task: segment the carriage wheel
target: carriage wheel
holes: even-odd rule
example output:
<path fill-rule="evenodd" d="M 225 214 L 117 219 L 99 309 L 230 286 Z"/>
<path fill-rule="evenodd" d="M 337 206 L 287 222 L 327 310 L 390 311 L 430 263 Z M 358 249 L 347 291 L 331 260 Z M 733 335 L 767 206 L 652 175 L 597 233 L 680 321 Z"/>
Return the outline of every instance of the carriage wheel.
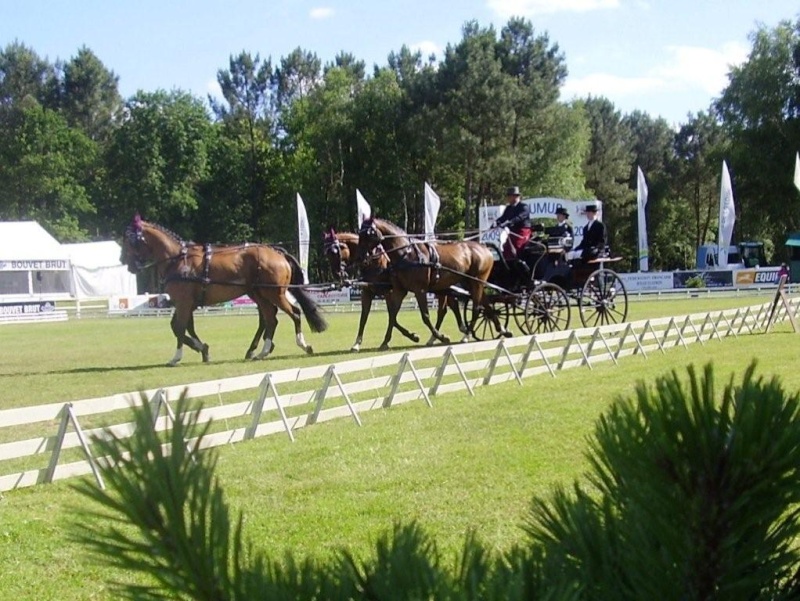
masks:
<path fill-rule="evenodd" d="M 579 300 L 580 315 L 582 324 L 586 327 L 591 327 L 624 322 L 627 318 L 628 304 L 627 294 L 624 284 L 616 272 L 606 269 L 600 269 L 590 274 L 583 287 Z"/>
<path fill-rule="evenodd" d="M 561 287 L 551 283 L 545 283 L 536 287 L 527 298 L 524 308 L 524 327 L 520 326 L 526 334 L 534 334 L 567 330 L 569 326 L 571 317 L 570 302 L 568 295 Z"/>
<path fill-rule="evenodd" d="M 498 300 L 494 300 L 485 305 L 478 306 L 478 314 L 473 329 L 472 336 L 477 340 L 481 341 L 498 338 L 500 334 L 496 329 L 494 323 L 494 316 L 498 319 L 503 328 L 507 330 L 510 316 L 510 309 L 507 302 Z M 465 306 L 465 311 L 464 315 L 466 323 L 469 324 L 472 317 L 472 311 L 473 303 L 470 299 Z"/>

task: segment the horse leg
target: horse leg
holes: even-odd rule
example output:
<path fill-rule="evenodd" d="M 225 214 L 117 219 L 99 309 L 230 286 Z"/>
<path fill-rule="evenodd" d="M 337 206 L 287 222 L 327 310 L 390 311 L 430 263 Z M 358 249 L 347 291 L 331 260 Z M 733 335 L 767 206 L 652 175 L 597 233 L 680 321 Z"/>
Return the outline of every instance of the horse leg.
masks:
<path fill-rule="evenodd" d="M 274 348 L 274 336 L 277 325 L 277 307 L 271 303 L 263 301 L 259 303 L 260 320 L 263 324 L 264 344 L 261 352 L 257 355 L 253 357 L 253 360 L 258 360 L 266 358 L 270 354 Z"/>
<path fill-rule="evenodd" d="M 448 306 L 453 312 L 455 316 L 459 330 L 462 334 L 461 343 L 467 342 L 469 339 L 470 330 L 466 322 L 466 315 L 462 315 L 460 305 L 457 299 L 448 294 L 445 300 Z"/>
<path fill-rule="evenodd" d="M 434 338 L 446 344 L 450 344 L 450 339 L 438 331 L 431 322 L 428 307 L 427 296 L 425 291 L 417 291 L 415 295 L 420 309 L 420 313 L 424 323 L 429 329 Z"/>
<path fill-rule="evenodd" d="M 259 302 L 255 297 L 251 296 L 252 300 L 257 303 L 259 315 L 259 323 L 256 332 L 248 349 L 245 355 L 245 360 L 251 360 L 263 333 L 265 333 L 265 324 L 263 312 L 263 308 Z"/>
<path fill-rule="evenodd" d="M 396 291 L 393 287 L 385 296 L 385 301 L 387 306 L 388 318 L 388 324 L 384 339 L 379 348 L 380 351 L 388 350 L 393 331 L 396 327 L 402 331 L 404 330 L 397 322 L 397 315 L 407 292 L 401 289 Z"/>
<path fill-rule="evenodd" d="M 175 366 L 182 360 L 182 346 L 184 343 L 194 350 L 201 353 L 204 364 L 209 361 L 209 347 L 201 341 L 194 330 L 193 311 L 176 307 L 175 311 L 171 320 L 171 328 L 178 341 L 175 357 L 167 363 L 170 366 Z M 186 335 L 187 329 L 190 335 Z"/>
<path fill-rule="evenodd" d="M 373 291 L 368 288 L 363 288 L 361 295 L 361 312 L 358 331 L 356 339 L 354 343 L 351 347 L 351 352 L 359 352 L 363 339 L 363 334 L 367 320 L 371 310 L 371 306 L 374 295 Z"/>
<path fill-rule="evenodd" d="M 437 294 L 438 309 L 437 310 L 437 318 L 435 326 L 435 330 L 439 330 L 445 317 L 447 311 L 446 296 L 442 294 Z M 436 340 L 435 336 L 431 335 L 430 339 L 426 342 L 426 346 L 432 346 Z M 457 312 L 457 319 L 460 325 L 460 318 Z"/>
<path fill-rule="evenodd" d="M 410 331 L 400 324 L 397 316 L 402 305 L 402 302 L 406 295 L 404 291 L 400 297 L 397 296 L 401 293 L 395 292 L 393 288 L 388 295 L 394 297 L 394 301 L 397 309 L 395 314 L 393 327 L 399 331 L 405 337 L 415 343 L 419 343 L 420 339 L 418 335 Z"/>
<path fill-rule="evenodd" d="M 312 346 L 306 343 L 302 330 L 301 312 L 299 308 L 290 303 L 284 292 L 280 291 L 276 300 L 277 308 L 281 309 L 292 318 L 295 328 L 296 340 L 296 344 L 308 354 L 313 354 L 313 350 Z"/>

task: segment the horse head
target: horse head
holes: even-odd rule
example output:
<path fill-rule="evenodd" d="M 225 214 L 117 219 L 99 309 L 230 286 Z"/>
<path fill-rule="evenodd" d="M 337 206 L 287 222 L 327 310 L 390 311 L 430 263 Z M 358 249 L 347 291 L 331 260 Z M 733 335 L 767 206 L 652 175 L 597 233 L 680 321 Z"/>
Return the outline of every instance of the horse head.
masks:
<path fill-rule="evenodd" d="M 329 262 L 331 270 L 334 276 L 344 280 L 347 276 L 346 266 L 350 258 L 348 247 L 340 242 L 333 227 L 330 227 L 328 231 L 323 233 L 323 251 Z"/>
<path fill-rule="evenodd" d="M 378 223 L 374 217 L 370 217 L 363 221 L 359 230 L 359 254 L 364 258 L 369 257 L 376 248 L 382 244 L 384 237 Z"/>
<path fill-rule="evenodd" d="M 127 227 L 124 234 L 120 261 L 128 267 L 129 272 L 135 274 L 139 272 L 143 269 L 150 258 L 150 254 L 144 233 L 144 222 L 138 212 Z"/>

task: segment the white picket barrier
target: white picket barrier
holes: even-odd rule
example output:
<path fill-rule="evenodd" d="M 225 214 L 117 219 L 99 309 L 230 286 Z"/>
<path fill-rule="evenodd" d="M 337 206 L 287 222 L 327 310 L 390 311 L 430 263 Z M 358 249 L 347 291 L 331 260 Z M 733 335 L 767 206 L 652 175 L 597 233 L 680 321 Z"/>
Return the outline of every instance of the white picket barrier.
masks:
<path fill-rule="evenodd" d="M 781 305 L 774 302 L 748 307 L 513 338 L 447 346 L 429 347 L 329 364 L 311 366 L 121 394 L 98 398 L 0 411 L 0 433 L 5 437 L 12 427 L 16 431 L 49 430 L 58 432 L 0 444 L 0 475 L 4 462 L 40 457 L 49 464 L 0 476 L 0 492 L 94 472 L 99 485 L 104 485 L 96 465 L 105 459 L 91 456 L 91 438 L 109 430 L 119 437 L 131 436 L 134 426 L 130 421 L 82 430 L 80 420 L 102 421 L 103 414 L 127 410 L 144 401 L 155 404 L 156 430 L 167 430 L 174 419 L 171 403 L 183 394 L 192 399 L 213 399 L 196 415 L 198 422 L 240 420 L 238 427 L 208 434 L 204 439 L 205 448 L 277 433 L 284 433 L 293 441 L 295 431 L 318 422 L 348 416 L 361 425 L 360 413 L 420 399 L 432 406 L 431 398 L 440 393 L 465 390 L 472 395 L 475 387 L 546 374 L 555 377 L 558 371 L 584 365 L 591 369 L 596 362 L 617 361 L 628 355 L 664 352 L 671 347 L 764 331 L 768 320 L 781 321 L 797 314 L 800 299 L 792 299 Z M 86 459 L 61 463 L 61 452 L 73 448 L 81 448 Z M 224 403 L 222 396 L 245 393 L 251 398 Z M 266 413 L 275 413 L 275 419 L 261 421 Z M 287 388 L 301 388 L 291 393 L 278 392 Z"/>

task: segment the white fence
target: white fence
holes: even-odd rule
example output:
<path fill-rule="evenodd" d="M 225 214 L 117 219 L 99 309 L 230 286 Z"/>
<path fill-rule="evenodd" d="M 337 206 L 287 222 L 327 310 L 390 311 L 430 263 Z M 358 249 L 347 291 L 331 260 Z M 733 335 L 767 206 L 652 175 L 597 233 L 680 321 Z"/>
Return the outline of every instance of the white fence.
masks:
<path fill-rule="evenodd" d="M 123 438 L 134 432 L 130 417 L 131 406 L 146 401 L 156 405 L 154 429 L 167 431 L 174 417 L 170 403 L 183 393 L 205 405 L 197 415 L 199 423 L 214 419 L 215 428 L 203 441 L 208 448 L 281 432 L 293 441 L 295 432 L 302 427 L 344 416 L 361 425 L 360 413 L 420 399 L 432 406 L 431 398 L 441 392 L 465 390 L 472 395 L 475 387 L 546 374 L 555 377 L 560 370 L 607 361 L 615 362 L 628 355 L 662 352 L 677 346 L 764 331 L 772 308 L 778 321 L 797 314 L 800 299 L 791 299 L 787 304 L 767 303 L 750 307 L 559 332 L 451 346 L 423 348 L 403 353 L 392 353 L 331 364 L 303 367 L 85 400 L 0 411 L 0 492 L 94 472 L 99 485 L 104 485 L 96 468 L 101 458 L 93 458 L 91 440 L 106 428 Z"/>

